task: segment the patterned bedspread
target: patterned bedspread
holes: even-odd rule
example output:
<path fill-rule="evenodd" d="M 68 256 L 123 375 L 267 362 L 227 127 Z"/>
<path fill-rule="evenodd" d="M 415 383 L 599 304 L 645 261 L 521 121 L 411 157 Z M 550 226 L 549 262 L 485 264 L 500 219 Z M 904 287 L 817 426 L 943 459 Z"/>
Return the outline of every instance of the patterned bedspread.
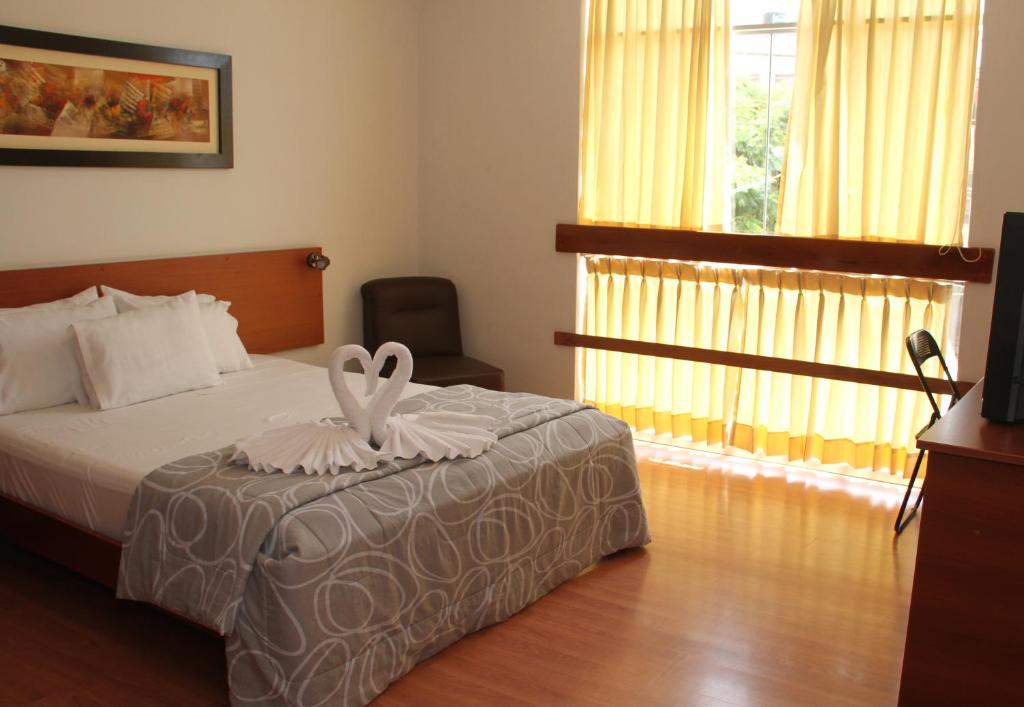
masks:
<path fill-rule="evenodd" d="M 396 412 L 459 411 L 491 417 L 499 441 L 479 458 L 426 463 L 406 459 L 369 471 L 323 477 L 255 473 L 231 463 L 232 447 L 187 458 L 155 470 L 138 486 L 129 511 L 118 588 L 118 596 L 153 603 L 226 635 L 232 704 L 274 705 L 364 705 L 418 663 L 474 630 L 502 621 L 609 553 L 650 542 L 646 519 L 639 493 L 631 435 L 625 424 L 576 402 L 458 386 L 434 391 L 401 402 Z"/>

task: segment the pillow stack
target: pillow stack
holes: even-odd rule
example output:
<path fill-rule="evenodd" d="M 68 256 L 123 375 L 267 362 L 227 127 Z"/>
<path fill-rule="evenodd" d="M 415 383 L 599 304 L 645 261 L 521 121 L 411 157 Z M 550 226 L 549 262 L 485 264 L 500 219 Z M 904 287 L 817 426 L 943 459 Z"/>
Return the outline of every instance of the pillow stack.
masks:
<path fill-rule="evenodd" d="M 230 302 L 218 301 L 211 295 L 190 292 L 175 296 L 145 297 L 103 286 L 101 298 L 94 287 L 62 300 L 14 309 L 0 309 L 0 415 L 78 402 L 100 409 L 116 408 L 177 393 L 220 384 L 220 374 L 253 367 L 237 332 L 238 321 L 228 313 Z"/>
<path fill-rule="evenodd" d="M 167 305 L 175 301 L 192 296 L 197 303 L 204 335 L 219 372 L 225 373 L 252 368 L 252 363 L 237 333 L 238 321 L 227 312 L 232 302 L 216 300 L 212 295 L 207 294 L 185 293 L 176 297 L 168 296 L 139 296 L 103 285 L 101 289 L 105 297 L 111 297 L 119 313 L 125 313 L 143 309 Z"/>
<path fill-rule="evenodd" d="M 94 298 L 89 304 L 63 304 L 59 301 L 0 313 L 0 414 L 8 414 L 22 411 L 55 406 L 73 402 L 83 395 L 81 377 L 75 358 L 72 325 L 78 322 L 116 317 L 117 312 L 110 298 Z"/>
<path fill-rule="evenodd" d="M 181 392 L 214 386 L 220 383 L 218 370 L 204 335 L 195 293 L 191 293 L 162 304 L 127 312 L 116 317 L 91 321 L 79 321 L 72 325 L 75 338 L 75 354 L 81 370 L 85 396 L 78 401 L 99 409 L 116 408 Z"/>

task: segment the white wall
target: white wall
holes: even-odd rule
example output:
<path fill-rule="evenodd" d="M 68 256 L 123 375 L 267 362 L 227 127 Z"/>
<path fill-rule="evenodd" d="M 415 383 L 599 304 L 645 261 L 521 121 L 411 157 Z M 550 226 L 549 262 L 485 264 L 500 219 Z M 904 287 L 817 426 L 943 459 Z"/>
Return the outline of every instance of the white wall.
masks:
<path fill-rule="evenodd" d="M 575 264 L 573 256 L 553 253 L 553 225 L 576 218 L 580 2 L 576 0 L 427 0 L 420 10 L 420 272 L 451 277 L 460 288 L 467 352 L 506 368 L 511 388 L 572 396 L 573 353 L 551 345 L 551 331 L 573 327 Z M 997 247 L 1003 211 L 1024 209 L 1024 143 L 1017 124 L 1024 113 L 1024 81 L 1019 80 L 1024 61 L 1024 3 L 1019 0 L 987 0 L 977 131 L 971 245 Z M 984 373 L 993 286 L 967 286 L 960 354 L 960 378 L 977 380 Z"/>
<path fill-rule="evenodd" d="M 295 352 L 297 358 L 323 363 L 330 348 L 346 341 L 362 341 L 358 285 L 374 277 L 415 273 L 417 266 L 417 0 L 176 0 L 172 3 L 118 0 L 2 0 L 0 24 L 228 54 L 233 56 L 235 169 L 224 170 L 43 168 L 0 166 L 0 269 L 21 267 L 322 244 L 335 263 L 325 274 L 326 346 Z"/>
<path fill-rule="evenodd" d="M 975 144 L 975 160 L 972 210 L 969 240 L 970 245 L 998 248 L 1003 214 L 1007 211 L 1024 211 L 1024 136 L 1021 131 L 1021 118 L 1024 114 L 1024 80 L 1021 75 L 1024 64 L 1024 3 L 1019 0 L 986 0 Z M 994 285 L 970 284 L 966 287 L 960 353 L 960 379 L 978 380 L 984 373 Z"/>
<path fill-rule="evenodd" d="M 575 257 L 553 252 L 554 225 L 576 217 L 580 0 L 182 0 L 174 3 L 92 0 L 86 6 L 74 0 L 3 0 L 0 24 L 228 53 L 234 57 L 236 167 L 232 170 L 152 170 L 0 167 L 0 268 L 320 244 L 335 260 L 325 279 L 327 346 L 295 353 L 298 358 L 322 362 L 330 346 L 361 339 L 358 285 L 368 278 L 417 272 L 451 277 L 460 289 L 466 352 L 506 368 L 510 388 L 572 396 L 573 353 L 550 343 L 552 331 L 574 326 Z M 1018 123 L 1023 111 L 1024 3 L 1014 0 L 987 0 L 978 118 L 971 244 L 997 246 L 1003 211 L 1024 208 L 1020 171 L 1024 158 Z M 967 288 L 961 350 L 961 376 L 975 379 L 983 374 L 993 287 L 973 284 Z"/>
<path fill-rule="evenodd" d="M 420 273 L 450 277 L 459 289 L 466 353 L 505 368 L 509 388 L 569 397 L 573 395 L 573 351 L 552 345 L 552 331 L 574 327 L 576 256 L 554 253 L 554 224 L 576 220 L 581 2 L 577 0 L 429 0 L 421 5 L 420 44 Z"/>

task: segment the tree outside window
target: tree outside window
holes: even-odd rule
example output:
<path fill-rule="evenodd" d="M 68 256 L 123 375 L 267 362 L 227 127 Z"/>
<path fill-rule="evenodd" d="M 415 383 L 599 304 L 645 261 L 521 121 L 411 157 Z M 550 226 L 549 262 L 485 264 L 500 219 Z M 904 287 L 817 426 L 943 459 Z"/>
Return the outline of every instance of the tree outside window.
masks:
<path fill-rule="evenodd" d="M 780 182 L 795 72 L 796 39 L 795 26 L 798 4 L 796 0 L 733 0 L 732 83 L 733 143 L 732 230 L 741 233 L 773 233 L 776 228 Z"/>

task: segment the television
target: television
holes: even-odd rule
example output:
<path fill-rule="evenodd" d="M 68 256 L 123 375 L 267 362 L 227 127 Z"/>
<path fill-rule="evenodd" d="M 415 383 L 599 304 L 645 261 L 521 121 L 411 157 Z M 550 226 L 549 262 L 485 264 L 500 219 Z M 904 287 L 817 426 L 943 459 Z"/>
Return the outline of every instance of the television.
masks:
<path fill-rule="evenodd" d="M 1012 423 L 1024 421 L 1024 213 L 1009 212 L 1004 215 L 1003 226 L 997 266 L 996 282 L 983 393 L 982 415 L 991 421 Z"/>

